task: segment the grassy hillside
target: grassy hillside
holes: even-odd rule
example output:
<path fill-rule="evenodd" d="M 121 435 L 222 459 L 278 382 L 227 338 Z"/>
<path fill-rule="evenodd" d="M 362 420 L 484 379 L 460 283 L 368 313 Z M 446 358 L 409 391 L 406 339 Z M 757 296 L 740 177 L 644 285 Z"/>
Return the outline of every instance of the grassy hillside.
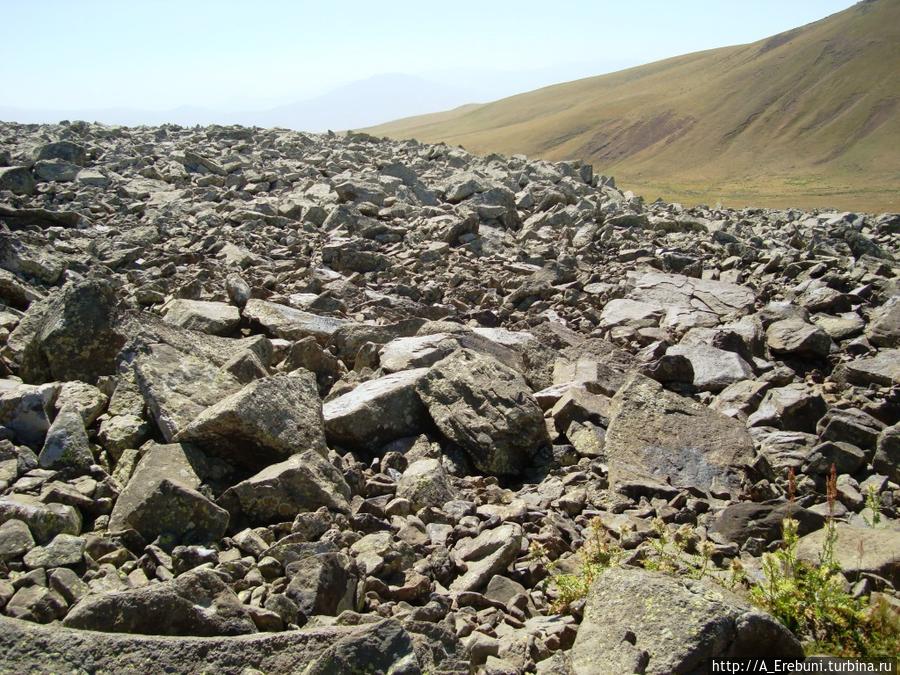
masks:
<path fill-rule="evenodd" d="M 521 153 L 555 160 L 577 158 L 591 161 L 598 172 L 615 175 L 620 185 L 652 199 L 658 196 L 689 203 L 722 201 L 725 205 L 816 206 L 867 211 L 900 210 L 900 0 L 868 0 L 822 20 L 752 44 L 698 52 L 610 74 L 552 86 L 489 103 L 396 121 L 366 130 L 377 135 L 458 144 L 473 152 Z"/>

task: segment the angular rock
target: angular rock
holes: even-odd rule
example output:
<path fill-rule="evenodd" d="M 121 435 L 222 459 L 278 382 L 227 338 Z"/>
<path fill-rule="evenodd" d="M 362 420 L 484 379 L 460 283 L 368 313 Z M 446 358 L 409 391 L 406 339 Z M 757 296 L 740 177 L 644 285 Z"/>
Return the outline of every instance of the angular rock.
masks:
<path fill-rule="evenodd" d="M 175 436 L 176 440 L 196 444 L 210 453 L 249 467 L 260 467 L 307 450 L 325 453 L 325 431 L 321 405 L 315 379 L 311 373 L 298 371 L 289 375 L 276 375 L 251 382 L 238 391 L 207 408 Z"/>
<path fill-rule="evenodd" d="M 81 537 L 62 533 L 54 537 L 47 545 L 35 547 L 24 556 L 23 561 L 28 569 L 43 568 L 52 568 L 77 565 L 82 562 L 86 541 Z"/>
<path fill-rule="evenodd" d="M 804 358 L 825 358 L 830 353 L 832 342 L 828 334 L 816 326 L 797 319 L 785 319 L 771 324 L 766 331 L 766 342 L 771 352 L 776 355 L 789 356 Z"/>
<path fill-rule="evenodd" d="M 454 592 L 477 591 L 483 589 L 494 575 L 503 573 L 518 556 L 523 534 L 522 527 L 515 523 L 507 523 L 496 528 L 484 531 L 472 540 L 462 542 L 454 549 L 457 554 L 467 565 L 467 571 L 451 583 L 450 590 Z"/>
<path fill-rule="evenodd" d="M 665 390 L 657 382 L 635 374 L 613 399 L 612 414 L 605 442 L 605 453 L 608 459 L 611 486 L 618 482 L 639 478 L 650 478 L 659 482 L 669 481 L 673 486 L 732 492 L 737 491 L 753 458 L 753 443 L 740 422 Z"/>
<path fill-rule="evenodd" d="M 740 355 L 730 351 L 725 351 L 709 345 L 675 345 L 667 349 L 666 356 L 680 356 L 685 357 L 690 361 L 693 372 L 693 385 L 700 391 L 707 391 L 718 393 L 730 385 L 749 379 L 753 377 L 753 369 Z"/>
<path fill-rule="evenodd" d="M 858 527 L 844 523 L 837 523 L 835 527 L 836 537 L 834 548 L 834 559 L 848 579 L 855 580 L 863 573 L 875 574 L 889 580 L 895 587 L 900 581 L 900 531 L 880 528 Z M 798 557 L 814 564 L 818 564 L 827 533 L 824 528 L 800 538 L 797 548 Z"/>
<path fill-rule="evenodd" d="M 433 366 L 417 385 L 417 390 L 435 424 L 448 439 L 464 448 L 480 471 L 499 474 L 518 474 L 534 462 L 539 448 L 550 444 L 540 407 L 520 375 L 502 364 L 470 350 L 459 350 Z"/>
<path fill-rule="evenodd" d="M 13 519 L 22 521 L 26 524 L 38 543 L 46 543 L 59 534 L 67 534 L 76 535 L 80 534 L 82 525 L 82 517 L 78 510 L 71 506 L 58 503 L 44 503 L 33 497 L 26 495 L 14 494 L 0 497 L 0 524 Z"/>
<path fill-rule="evenodd" d="M 457 498 L 457 494 L 450 485 L 448 477 L 440 461 L 435 459 L 422 459 L 411 463 L 403 473 L 397 484 L 396 496 L 408 500 L 413 511 L 430 506 L 439 508 L 448 502 Z"/>
<path fill-rule="evenodd" d="M 386 375 L 377 379 L 362 383 L 349 392 L 325 403 L 322 410 L 324 418 L 326 436 L 330 442 L 352 448 L 373 449 L 398 438 L 419 434 L 427 424 L 428 415 L 417 392 L 417 384 L 428 371 L 425 367 Z"/>
<path fill-rule="evenodd" d="M 30 531 L 25 522 L 15 519 L 11 519 L 5 521 L 0 527 L 0 561 L 14 560 L 22 556 L 34 547 L 35 543 Z"/>
<path fill-rule="evenodd" d="M 82 416 L 77 410 L 67 408 L 59 413 L 49 429 L 42 449 L 39 456 L 39 465 L 44 468 L 69 468 L 80 471 L 87 471 L 94 461 Z"/>
<path fill-rule="evenodd" d="M 834 370 L 833 377 L 836 381 L 863 386 L 874 384 L 889 386 L 900 384 L 900 349 L 886 349 L 871 357 L 858 359 L 838 365 Z"/>
<path fill-rule="evenodd" d="M 64 627 L 116 633 L 135 633 L 153 635 L 191 635 L 200 636 L 237 635 L 257 632 L 255 625 L 233 591 L 211 569 L 197 569 L 185 573 L 172 581 L 137 589 L 86 597 L 72 608 L 63 622 Z"/>
<path fill-rule="evenodd" d="M 201 415 L 205 410 L 241 388 L 241 384 L 234 376 L 205 360 L 181 352 L 166 344 L 152 344 L 134 361 L 134 372 L 137 383 L 144 400 L 165 440 L 170 442 Z"/>
<path fill-rule="evenodd" d="M 217 501 L 236 518 L 243 516 L 252 525 L 263 525 L 291 520 L 300 512 L 314 511 L 323 506 L 335 511 L 349 513 L 350 489 L 339 471 L 318 452 L 306 451 L 292 456 L 287 460 L 267 467 L 255 475 L 226 490 Z"/>
<path fill-rule="evenodd" d="M 0 168 L 0 190 L 9 190 L 15 194 L 24 195 L 30 195 L 34 193 L 35 189 L 35 181 L 33 176 L 27 167 L 18 166 L 16 167 L 6 167 Z"/>
<path fill-rule="evenodd" d="M 702 670 L 710 658 L 746 658 L 759 655 L 760 644 L 765 644 L 766 656 L 786 658 L 802 658 L 803 650 L 794 636 L 771 616 L 753 608 L 743 599 L 715 584 L 634 568 L 610 567 L 599 576 L 589 592 L 584 617 L 571 652 L 573 671 L 578 675 L 593 673 L 625 673 L 640 672 L 650 674 L 690 673 Z"/>
<path fill-rule="evenodd" d="M 231 335 L 240 324 L 240 314 L 238 308 L 227 303 L 180 299 L 175 299 L 166 305 L 165 320 L 180 327 L 213 335 L 224 336 Z"/>
<path fill-rule="evenodd" d="M 262 326 L 268 334 L 281 338 L 291 340 L 299 340 L 308 336 L 313 336 L 321 342 L 327 342 L 341 326 L 347 325 L 347 321 L 331 317 L 320 316 L 284 305 L 257 299 L 249 299 L 243 309 L 243 317 L 249 321 L 255 322 Z"/>

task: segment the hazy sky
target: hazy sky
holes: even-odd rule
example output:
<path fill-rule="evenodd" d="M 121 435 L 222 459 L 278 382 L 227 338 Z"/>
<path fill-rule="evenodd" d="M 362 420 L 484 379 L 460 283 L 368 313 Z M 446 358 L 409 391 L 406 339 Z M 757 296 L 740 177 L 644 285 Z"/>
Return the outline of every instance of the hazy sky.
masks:
<path fill-rule="evenodd" d="M 349 82 L 387 73 L 414 74 L 442 83 L 456 82 L 472 91 L 507 94 L 554 82 L 602 73 L 696 50 L 748 42 L 824 17 L 853 4 L 847 0 L 596 0 L 590 1 L 548 0 L 430 2 L 426 0 L 343 0 L 339 2 L 215 0 L 0 0 L 0 106 L 52 109 L 123 107 L 161 110 L 187 105 L 242 110 L 277 105 L 313 96 Z"/>

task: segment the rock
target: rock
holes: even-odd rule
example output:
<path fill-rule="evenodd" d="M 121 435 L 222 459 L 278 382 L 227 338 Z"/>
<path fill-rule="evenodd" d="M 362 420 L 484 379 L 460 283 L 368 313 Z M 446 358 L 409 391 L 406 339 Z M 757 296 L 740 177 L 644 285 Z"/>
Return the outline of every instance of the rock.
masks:
<path fill-rule="evenodd" d="M 456 553 L 467 565 L 467 571 L 451 583 L 450 590 L 455 592 L 478 591 L 485 587 L 494 575 L 503 573 L 519 554 L 523 533 L 521 526 L 514 523 L 508 523 L 496 528 L 484 531 L 473 539 L 461 542 L 454 549 Z"/>
<path fill-rule="evenodd" d="M 836 523 L 835 527 L 836 539 L 834 547 L 834 559 L 846 577 L 852 581 L 858 579 L 860 574 L 866 573 L 878 575 L 888 580 L 895 587 L 900 581 L 900 531 L 889 529 L 858 527 L 844 523 Z M 797 548 L 797 557 L 813 564 L 818 564 L 827 532 L 824 528 L 800 538 Z"/>
<path fill-rule="evenodd" d="M 29 569 L 42 568 L 52 568 L 77 565 L 82 562 L 85 546 L 85 540 L 81 537 L 63 533 L 57 535 L 45 546 L 38 546 L 29 551 L 23 558 L 24 563 Z"/>
<path fill-rule="evenodd" d="M 112 375 L 115 371 L 115 359 L 125 340 L 117 328 L 117 301 L 114 289 L 108 282 L 87 280 L 68 284 L 46 307 L 35 308 L 42 314 L 33 326 L 21 358 L 21 374 L 24 381 L 38 383 L 50 380 L 79 380 L 93 384 L 101 375 Z"/>
<path fill-rule="evenodd" d="M 534 462 L 538 450 L 549 442 L 541 410 L 521 376 L 500 363 L 469 350 L 460 350 L 433 366 L 417 385 L 417 390 L 435 424 L 448 439 L 466 449 L 474 464 L 482 471 L 499 474 L 518 474 Z"/>
<path fill-rule="evenodd" d="M 233 591 L 210 569 L 198 569 L 187 572 L 171 581 L 136 589 L 85 597 L 73 607 L 63 621 L 64 627 L 116 633 L 135 633 L 151 635 L 193 635 L 200 636 L 237 635 L 257 632 L 255 625 Z"/>
<path fill-rule="evenodd" d="M 321 627 L 277 633 L 261 633 L 240 637 L 179 637 L 102 633 L 69 629 L 57 625 L 46 627 L 0 616 L 0 660 L 15 672 L 53 672 L 95 669 L 113 672 L 164 672 L 176 675 L 189 675 L 196 672 L 197 664 L 202 662 L 207 669 L 222 673 L 257 672 L 276 673 L 304 669 L 314 662 L 325 666 L 334 663 L 336 667 L 324 672 L 343 672 L 341 655 L 368 655 L 365 660 L 357 659 L 351 663 L 369 662 L 381 664 L 388 659 L 402 660 L 402 653 L 392 647 L 401 643 L 380 627 L 383 623 L 396 624 L 393 620 L 355 625 Z M 446 671 L 462 651 L 457 641 L 447 638 L 434 643 L 427 637 L 410 634 L 419 649 L 417 658 L 434 657 Z M 380 656 L 373 656 L 370 651 L 354 651 L 353 644 L 363 645 L 369 632 L 377 632 L 374 641 Z M 434 661 L 413 662 L 423 671 L 440 672 Z M 451 669 L 451 673 L 462 675 L 467 670 Z M 327 653 L 331 655 L 324 662 L 316 661 Z M 388 672 L 389 666 L 378 668 Z"/>
<path fill-rule="evenodd" d="M 327 342 L 339 328 L 347 324 L 345 320 L 317 315 L 284 305 L 257 299 L 249 299 L 243 309 L 243 317 L 249 321 L 258 323 L 272 336 L 290 340 L 298 340 L 311 335 L 322 342 Z"/>
<path fill-rule="evenodd" d="M 288 575 L 291 579 L 285 594 L 296 603 L 300 612 L 306 617 L 319 614 L 334 616 L 345 610 L 356 610 L 356 587 L 358 580 L 355 566 L 350 558 L 344 554 L 329 552 L 302 557 L 289 565 Z"/>
<path fill-rule="evenodd" d="M 181 352 L 166 344 L 152 344 L 134 360 L 134 372 L 137 383 L 144 400 L 165 440 L 169 442 L 174 441 L 178 434 L 190 425 L 207 409 L 241 388 L 241 384 L 231 373 L 215 367 L 213 363 Z"/>
<path fill-rule="evenodd" d="M 372 672 L 412 673 L 421 672 L 418 659 L 410 636 L 397 620 L 386 620 L 374 624 L 368 631 L 339 639 L 306 667 L 303 675 L 327 675 L 333 673 L 349 673 L 363 664 Z"/>
<path fill-rule="evenodd" d="M 32 156 L 35 161 L 46 160 L 61 160 L 81 166 L 85 165 L 87 161 L 87 152 L 85 147 L 72 141 L 64 140 L 44 144 L 35 148 Z"/>
<path fill-rule="evenodd" d="M 820 529 L 825 523 L 825 517 L 791 503 L 773 504 L 758 504 L 750 502 L 741 502 L 727 506 L 722 510 L 709 530 L 710 535 L 716 537 L 725 542 L 734 542 L 741 546 L 749 538 L 759 538 L 768 543 L 781 538 L 783 521 L 789 517 L 798 521 L 798 530 L 801 536 Z"/>
<path fill-rule="evenodd" d="M 254 469 L 284 459 L 296 453 L 311 449 L 324 455 L 326 450 L 324 422 L 315 378 L 309 372 L 297 372 L 289 375 L 277 375 L 254 381 L 203 411 L 174 438 L 181 442 L 195 443 L 211 454 L 225 458 Z"/>
<path fill-rule="evenodd" d="M 58 593 L 42 586 L 35 585 L 20 587 L 6 606 L 6 612 L 8 616 L 18 619 L 40 623 L 50 623 L 62 617 L 66 610 L 66 602 Z"/>
<path fill-rule="evenodd" d="M 42 449 L 39 456 L 39 463 L 42 468 L 69 468 L 83 472 L 88 470 L 94 461 L 82 416 L 77 410 L 67 408 L 59 413 L 49 429 Z"/>
<path fill-rule="evenodd" d="M 350 489 L 339 471 L 316 451 L 306 451 L 292 456 L 287 460 L 267 467 L 255 475 L 226 490 L 217 501 L 236 518 L 242 516 L 255 526 L 291 520 L 298 512 L 313 511 L 323 506 L 336 511 L 349 513 Z"/>
<path fill-rule="evenodd" d="M 610 328 L 626 324 L 645 326 L 657 326 L 666 312 L 659 304 L 626 299 L 614 299 L 605 305 L 600 317 L 601 325 Z"/>
<path fill-rule="evenodd" d="M 871 357 L 858 359 L 853 361 L 841 364 L 835 368 L 833 377 L 836 381 L 863 386 L 874 384 L 889 386 L 900 384 L 900 349 L 886 349 Z"/>
<path fill-rule="evenodd" d="M 109 397 L 96 387 L 82 382 L 75 381 L 63 383 L 60 388 L 54 406 L 58 414 L 68 408 L 75 410 L 80 414 L 85 427 L 90 427 L 107 408 Z"/>
<path fill-rule="evenodd" d="M 866 330 L 866 336 L 872 344 L 882 348 L 895 348 L 900 347 L 900 297 L 894 296 L 886 302 L 874 313 Z"/>
<path fill-rule="evenodd" d="M 166 305 L 165 320 L 180 327 L 213 335 L 226 336 L 231 335 L 240 324 L 240 314 L 237 307 L 225 303 L 182 299 L 175 299 Z"/>
<path fill-rule="evenodd" d="M 750 365 L 736 353 L 719 349 L 706 345 L 676 345 L 668 348 L 666 352 L 666 356 L 681 356 L 689 359 L 693 372 L 693 384 L 698 390 L 718 393 L 730 385 L 753 378 L 753 371 Z"/>
<path fill-rule="evenodd" d="M 756 411 L 750 415 L 747 421 L 748 426 L 773 426 L 788 431 L 812 432 L 828 408 L 822 396 L 802 383 L 795 383 L 769 390 Z"/>
<path fill-rule="evenodd" d="M 98 435 L 98 439 L 101 444 L 114 459 L 118 460 L 126 449 L 138 449 L 151 435 L 151 427 L 142 417 L 130 415 L 116 415 L 106 419 L 101 423 Z"/>
<path fill-rule="evenodd" d="M 663 307 L 680 307 L 721 317 L 731 314 L 745 312 L 753 307 L 755 296 L 751 289 L 735 284 L 719 281 L 693 278 L 681 275 L 655 272 L 648 272 L 630 277 L 635 287 L 629 294 L 629 298 L 645 302 L 651 302 Z"/>
<path fill-rule="evenodd" d="M 830 352 L 832 344 L 831 339 L 822 329 L 798 319 L 785 319 L 771 324 L 766 331 L 766 342 L 772 354 L 805 358 L 826 358 Z"/>
<path fill-rule="evenodd" d="M 611 485 L 636 478 L 649 478 L 661 482 L 669 481 L 673 486 L 698 488 L 705 491 L 737 492 L 753 456 L 753 443 L 740 422 L 665 390 L 657 382 L 635 374 L 613 399 L 610 423 L 606 434 L 604 451 L 608 459 Z"/>
<path fill-rule="evenodd" d="M 4 561 L 13 560 L 19 558 L 35 546 L 34 540 L 28 527 L 25 522 L 15 519 L 11 519 L 5 521 L 0 527 L 0 561 Z"/>
<path fill-rule="evenodd" d="M 879 436 L 877 443 L 876 452 L 873 459 L 873 467 L 876 471 L 886 474 L 893 482 L 897 483 L 900 476 L 900 422 L 883 430 Z"/>
<path fill-rule="evenodd" d="M 66 534 L 77 535 L 81 533 L 82 517 L 78 510 L 72 506 L 56 503 L 44 503 L 33 497 L 27 495 L 15 494 L 0 497 L 0 523 L 15 519 L 25 523 L 38 543 L 46 543 L 59 534 Z"/>
<path fill-rule="evenodd" d="M 695 672 L 712 658 L 745 658 L 759 655 L 759 644 L 765 644 L 767 657 L 802 658 L 803 650 L 792 634 L 771 616 L 753 608 L 744 600 L 715 584 L 634 568 L 611 567 L 599 575 L 589 592 L 583 620 L 571 651 L 571 661 L 575 674 L 640 672 L 662 674 Z"/>
<path fill-rule="evenodd" d="M 203 460 L 180 444 L 151 446 L 141 458 L 128 483 L 117 500 L 110 516 L 109 530 L 113 532 L 131 528 L 139 532 L 148 543 L 161 535 L 171 547 L 179 543 L 208 543 L 222 537 L 230 519 L 226 510 L 217 506 L 197 490 L 201 482 L 194 468 Z"/>
<path fill-rule="evenodd" d="M 49 160 L 40 160 L 36 162 L 33 168 L 34 174 L 39 178 L 46 181 L 65 182 L 69 182 L 74 180 L 81 169 L 78 165 L 59 159 L 51 159 Z"/>
<path fill-rule="evenodd" d="M 35 181 L 33 176 L 27 167 L 19 166 L 0 168 L 0 190 L 9 190 L 15 194 L 24 195 L 30 195 L 34 193 L 35 189 Z"/>
<path fill-rule="evenodd" d="M 397 484 L 396 496 L 409 500 L 411 508 L 415 511 L 430 506 L 438 508 L 457 497 L 456 493 L 451 487 L 446 473 L 440 461 L 433 459 L 421 459 L 410 464 L 404 472 Z"/>
<path fill-rule="evenodd" d="M 0 423 L 14 434 L 19 442 L 37 449 L 42 447 L 51 424 L 50 417 L 53 401 L 57 394 L 56 388 L 47 386 L 39 387 L 15 383 L 10 388 L 0 391 Z"/>
<path fill-rule="evenodd" d="M 322 410 L 324 418 L 326 436 L 330 442 L 351 448 L 374 449 L 392 440 L 420 433 L 426 425 L 427 414 L 417 391 L 417 384 L 428 371 L 425 367 L 391 374 L 360 384 L 351 391 L 325 403 Z"/>
<path fill-rule="evenodd" d="M 885 424 L 864 412 L 857 409 L 843 409 L 831 408 L 817 423 L 816 430 L 821 439 L 849 443 L 853 444 L 867 450 L 874 451 L 880 432 L 885 428 Z"/>

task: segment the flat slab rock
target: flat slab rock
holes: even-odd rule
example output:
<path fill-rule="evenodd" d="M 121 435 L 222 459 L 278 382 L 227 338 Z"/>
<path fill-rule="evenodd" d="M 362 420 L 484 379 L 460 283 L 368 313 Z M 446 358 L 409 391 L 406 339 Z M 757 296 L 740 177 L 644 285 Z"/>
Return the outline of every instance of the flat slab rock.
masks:
<path fill-rule="evenodd" d="M 754 306 L 755 295 L 752 289 L 732 283 L 694 278 L 681 275 L 656 272 L 630 275 L 633 279 L 634 287 L 629 294 L 630 299 L 656 304 L 666 308 L 674 306 L 690 308 L 702 312 L 707 312 L 721 317 L 729 314 L 749 311 Z"/>
<path fill-rule="evenodd" d="M 739 489 L 746 468 L 753 460 L 753 443 L 742 423 L 686 398 L 665 390 L 659 383 L 636 373 L 613 399 L 611 418 L 605 441 L 605 450 L 608 460 L 611 487 L 632 480 L 648 479 L 678 487 L 695 487 L 705 491 L 720 491 L 733 492 Z"/>
<path fill-rule="evenodd" d="M 597 578 L 588 596 L 584 617 L 571 652 L 572 669 L 576 675 L 619 675 L 623 673 L 668 674 L 701 672 L 708 658 L 745 658 L 759 655 L 760 645 L 765 645 L 766 655 L 800 659 L 804 651 L 791 633 L 771 616 L 753 608 L 739 597 L 715 584 L 634 568 L 613 568 L 605 571 Z"/>
<path fill-rule="evenodd" d="M 249 299 L 243 310 L 243 314 L 246 319 L 260 324 L 267 332 L 276 337 L 292 340 L 298 340 L 311 335 L 322 341 L 326 341 L 342 326 L 348 323 L 346 320 L 318 315 L 277 303 L 256 299 Z"/>
<path fill-rule="evenodd" d="M 355 653 L 365 653 L 374 667 L 387 671 L 393 661 L 405 659 L 421 669 L 434 669 L 434 664 L 419 662 L 413 645 L 422 639 L 404 630 L 395 619 L 355 626 L 335 626 L 283 632 L 212 638 L 131 635 L 70 629 L 0 617 L 0 662 L 12 672 L 49 675 L 61 672 L 122 673 L 170 673 L 174 675 L 214 674 L 237 675 L 250 669 L 268 673 L 308 672 L 313 673 L 342 672 L 342 657 Z M 466 669 L 452 668 L 447 673 L 468 673 Z M 372 647 L 383 647 L 379 658 Z"/>

